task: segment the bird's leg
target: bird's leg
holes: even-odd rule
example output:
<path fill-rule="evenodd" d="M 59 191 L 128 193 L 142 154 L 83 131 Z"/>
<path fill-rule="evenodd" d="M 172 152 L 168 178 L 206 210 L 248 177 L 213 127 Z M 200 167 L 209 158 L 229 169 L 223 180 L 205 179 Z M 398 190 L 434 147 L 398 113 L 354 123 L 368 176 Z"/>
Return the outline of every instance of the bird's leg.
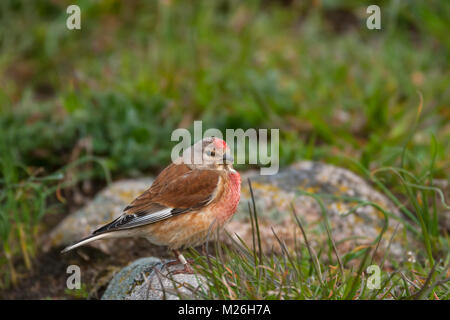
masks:
<path fill-rule="evenodd" d="M 202 253 L 205 257 L 206 255 L 207 257 L 208 253 L 206 249 L 206 244 L 203 244 L 201 248 L 202 248 Z"/>
<path fill-rule="evenodd" d="M 180 264 L 184 264 L 183 265 L 186 263 L 192 264 L 195 261 L 192 259 L 185 259 L 185 257 L 183 256 L 179 250 L 173 250 L 175 256 L 177 260 L 174 260 L 166 263 L 165 265 L 168 266 L 172 266 Z"/>
<path fill-rule="evenodd" d="M 174 253 L 177 258 L 177 261 L 172 261 L 167 263 L 166 266 L 171 266 L 181 264 L 185 267 L 181 270 L 177 270 L 172 272 L 169 273 L 173 275 L 175 275 L 173 274 L 187 273 L 194 273 L 192 267 L 188 264 L 193 262 L 192 261 L 188 262 L 179 250 L 173 250 Z"/>

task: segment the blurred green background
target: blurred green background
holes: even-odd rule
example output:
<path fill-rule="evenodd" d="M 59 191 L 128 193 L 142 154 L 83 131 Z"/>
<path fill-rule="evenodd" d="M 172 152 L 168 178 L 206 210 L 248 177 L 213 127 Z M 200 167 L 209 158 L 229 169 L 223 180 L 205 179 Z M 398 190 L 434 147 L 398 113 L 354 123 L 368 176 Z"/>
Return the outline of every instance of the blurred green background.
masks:
<path fill-rule="evenodd" d="M 341 157 L 350 157 L 369 169 L 398 164 L 401 151 L 406 144 L 405 168 L 418 173 L 435 159 L 436 177 L 448 179 L 450 146 L 450 1 L 339 1 L 331 0 L 239 1 L 235 0 L 203 1 L 109 1 L 75 1 L 81 8 L 81 30 L 68 30 L 66 9 L 73 1 L 33 1 L 1 0 L 0 5 L 0 225 L 5 254 L 0 257 L 0 263 L 6 263 L 14 252 L 21 249 L 26 263 L 28 249 L 23 249 L 39 231 L 39 221 L 51 208 L 53 203 L 65 203 L 77 181 L 98 181 L 100 186 L 105 184 L 105 172 L 111 172 L 113 179 L 156 173 L 170 162 L 171 132 L 178 127 L 191 128 L 194 120 L 204 120 L 203 128 L 280 128 L 280 161 L 282 166 L 303 159 L 313 159 L 350 167 Z M 368 30 L 366 7 L 377 3 L 381 8 L 381 30 Z"/>

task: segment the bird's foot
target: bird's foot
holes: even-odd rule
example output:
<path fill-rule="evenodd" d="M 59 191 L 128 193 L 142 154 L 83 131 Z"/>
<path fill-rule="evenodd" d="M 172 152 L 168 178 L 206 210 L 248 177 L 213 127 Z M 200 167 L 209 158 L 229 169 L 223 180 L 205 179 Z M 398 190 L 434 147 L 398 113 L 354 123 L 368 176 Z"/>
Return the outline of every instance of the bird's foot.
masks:
<path fill-rule="evenodd" d="M 169 271 L 167 275 L 171 275 L 171 276 L 179 274 L 193 274 L 195 273 L 191 266 L 188 264 L 184 264 L 184 265 L 183 269 L 181 269 Z"/>
<path fill-rule="evenodd" d="M 182 264 L 184 263 L 178 260 L 173 260 L 171 261 L 170 261 L 164 264 L 165 267 L 174 266 L 181 264 Z M 195 261 L 192 259 L 186 259 L 186 260 L 188 264 L 191 264 Z"/>
<path fill-rule="evenodd" d="M 171 266 L 182 264 L 184 266 L 183 269 L 169 271 L 168 274 L 172 275 L 184 273 L 185 274 L 192 274 L 195 272 L 194 271 L 190 265 L 190 264 L 194 263 L 192 259 L 187 259 L 183 256 L 179 250 L 174 250 L 175 255 L 177 258 L 177 260 L 168 262 L 165 265 L 166 267 Z"/>

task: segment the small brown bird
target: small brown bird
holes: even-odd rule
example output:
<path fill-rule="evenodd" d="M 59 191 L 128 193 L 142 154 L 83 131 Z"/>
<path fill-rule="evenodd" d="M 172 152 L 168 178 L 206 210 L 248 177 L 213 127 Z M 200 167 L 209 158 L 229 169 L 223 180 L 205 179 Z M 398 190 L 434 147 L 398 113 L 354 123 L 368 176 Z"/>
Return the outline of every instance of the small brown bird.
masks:
<path fill-rule="evenodd" d="M 144 237 L 154 244 L 168 247 L 173 250 L 178 259 L 184 266 L 184 271 L 193 272 L 186 260 L 179 250 L 200 245 L 206 241 L 208 234 L 223 226 L 232 217 L 236 210 L 240 199 L 240 189 L 241 179 L 239 173 L 232 168 L 233 158 L 225 141 L 214 137 L 208 137 L 198 142 L 183 152 L 183 154 L 159 174 L 149 189 L 139 196 L 126 207 L 120 217 L 96 230 L 89 236 L 64 249 L 62 253 L 66 252 L 93 241 L 101 239 L 128 237 Z"/>

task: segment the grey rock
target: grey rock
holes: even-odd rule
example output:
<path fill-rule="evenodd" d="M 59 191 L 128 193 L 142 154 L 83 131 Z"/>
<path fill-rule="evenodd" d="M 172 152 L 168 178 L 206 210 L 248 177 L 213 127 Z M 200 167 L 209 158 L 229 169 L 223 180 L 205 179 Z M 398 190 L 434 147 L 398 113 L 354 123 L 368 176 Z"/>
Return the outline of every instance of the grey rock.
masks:
<path fill-rule="evenodd" d="M 160 300 L 164 299 L 171 300 L 199 298 L 198 292 L 205 292 L 208 288 L 206 279 L 200 275 L 181 273 L 172 275 L 171 272 L 182 269 L 182 265 L 166 266 L 167 260 L 162 260 L 152 257 L 138 259 L 118 272 L 109 283 L 107 288 L 101 300 Z"/>
<path fill-rule="evenodd" d="M 91 234 L 94 230 L 118 217 L 127 204 L 133 200 L 138 195 L 148 188 L 153 182 L 153 178 L 144 178 L 133 180 L 121 180 L 111 184 L 97 195 L 94 200 L 79 210 L 69 215 L 58 224 L 44 241 L 43 249 L 47 252 L 50 248 L 55 247 L 65 246 L 70 244 Z M 117 240 L 97 241 L 90 244 L 91 246 L 96 247 L 108 253 L 114 248 L 114 245 Z"/>
<path fill-rule="evenodd" d="M 303 192 L 319 196 L 326 210 L 326 215 L 332 230 L 332 235 L 337 244 L 338 249 L 346 252 L 360 246 L 372 243 L 384 227 L 385 217 L 383 213 L 374 206 L 369 205 L 360 207 L 352 214 L 347 213 L 359 203 L 355 200 L 371 202 L 381 207 L 390 215 L 387 229 L 380 244 L 379 252 L 384 253 L 381 249 L 386 248 L 395 228 L 400 223 L 394 219 L 401 214 L 388 198 L 373 188 L 369 183 L 349 170 L 318 162 L 302 161 L 281 170 L 278 174 L 269 176 L 262 176 L 250 172 L 243 175 L 240 208 L 234 219 L 227 226 L 232 234 L 236 233 L 248 243 L 252 244 L 252 231 L 249 219 L 248 209 L 250 194 L 247 178 L 251 179 L 259 221 L 262 244 L 265 250 L 281 251 L 280 247 L 273 234 L 272 228 L 288 247 L 294 247 L 295 241 L 303 238 L 293 218 L 292 211 L 292 204 L 303 223 L 307 233 L 316 247 L 322 246 L 327 240 L 324 224 L 324 218 L 319 203 L 315 199 Z M 390 248 L 392 256 L 402 256 L 404 252 L 402 240 L 398 236 L 402 228 L 401 224 Z"/>

